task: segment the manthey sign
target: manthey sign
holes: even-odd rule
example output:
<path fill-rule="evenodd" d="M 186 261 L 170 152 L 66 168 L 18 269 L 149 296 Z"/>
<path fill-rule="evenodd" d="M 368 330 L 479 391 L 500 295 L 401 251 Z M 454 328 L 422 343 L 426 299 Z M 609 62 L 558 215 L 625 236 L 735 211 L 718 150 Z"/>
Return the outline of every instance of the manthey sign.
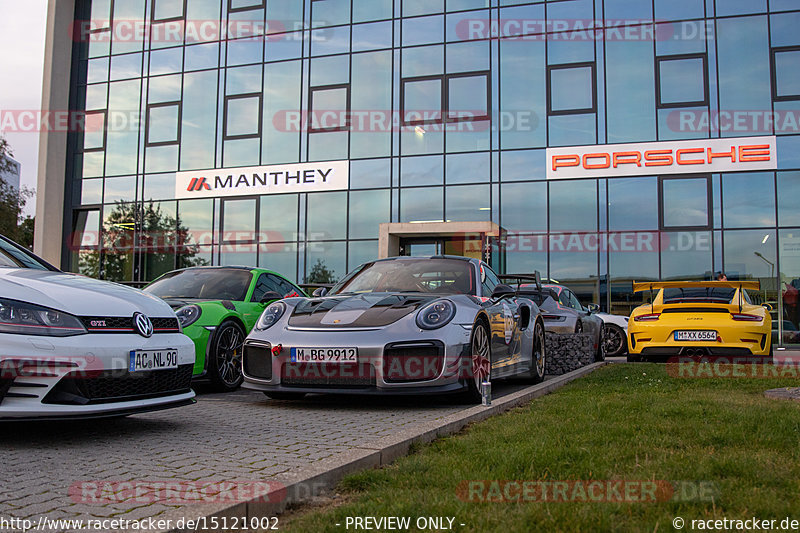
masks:
<path fill-rule="evenodd" d="M 234 168 L 200 171 L 180 172 L 176 174 L 176 199 L 185 199 L 240 196 L 342 190 L 346 190 L 349 185 L 349 161 L 335 161 L 267 166 Z"/>
<path fill-rule="evenodd" d="M 547 179 L 557 179 L 603 177 L 615 177 L 701 173 L 718 173 L 777 169 L 776 137 L 761 137 L 733 138 L 591 146 L 552 148 L 547 150 Z"/>

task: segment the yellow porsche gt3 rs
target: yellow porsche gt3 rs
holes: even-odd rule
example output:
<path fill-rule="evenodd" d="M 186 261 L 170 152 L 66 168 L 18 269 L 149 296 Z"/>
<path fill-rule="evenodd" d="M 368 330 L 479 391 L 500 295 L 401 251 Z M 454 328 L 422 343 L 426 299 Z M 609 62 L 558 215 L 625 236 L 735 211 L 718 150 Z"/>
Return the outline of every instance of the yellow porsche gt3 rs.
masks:
<path fill-rule="evenodd" d="M 680 356 L 699 357 L 723 357 L 731 359 L 772 363 L 771 326 L 770 306 L 754 305 L 746 290 L 757 290 L 761 287 L 758 281 L 705 281 L 701 282 L 646 282 L 633 284 L 633 292 L 658 291 L 648 304 L 637 307 L 630 316 L 628 327 L 629 361 L 656 358 L 661 359 Z"/>

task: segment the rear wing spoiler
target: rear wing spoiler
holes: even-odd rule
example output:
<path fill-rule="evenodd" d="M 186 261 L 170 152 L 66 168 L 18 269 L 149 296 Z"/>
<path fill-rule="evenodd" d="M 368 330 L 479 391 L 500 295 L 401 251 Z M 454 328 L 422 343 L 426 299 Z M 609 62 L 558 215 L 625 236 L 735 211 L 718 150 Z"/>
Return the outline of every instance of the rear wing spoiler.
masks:
<path fill-rule="evenodd" d="M 508 280 L 517 282 L 517 288 L 519 291 L 519 286 L 525 281 L 530 281 L 534 282 L 538 291 L 542 292 L 542 286 L 540 272 L 536 271 L 532 274 L 515 274 L 499 275 L 498 278 L 502 281 Z"/>
<path fill-rule="evenodd" d="M 723 288 L 740 289 L 738 293 L 738 300 L 739 312 L 742 311 L 743 305 L 742 290 L 760 290 L 761 285 L 760 281 L 676 281 L 672 282 L 633 282 L 633 293 L 640 292 L 657 290 L 671 288 Z M 651 298 L 651 311 L 652 313 L 654 303 Z"/>
<path fill-rule="evenodd" d="M 760 281 L 676 281 L 672 282 L 633 282 L 633 293 L 640 292 L 657 290 L 671 288 L 725 288 L 755 290 L 760 290 L 761 286 Z"/>

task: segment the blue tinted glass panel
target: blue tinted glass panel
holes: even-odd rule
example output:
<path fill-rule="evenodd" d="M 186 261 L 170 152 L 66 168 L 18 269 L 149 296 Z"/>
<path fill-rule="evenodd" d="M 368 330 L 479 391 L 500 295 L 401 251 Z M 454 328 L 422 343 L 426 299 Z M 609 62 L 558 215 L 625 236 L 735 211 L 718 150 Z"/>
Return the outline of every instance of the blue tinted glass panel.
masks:
<path fill-rule="evenodd" d="M 775 74 L 777 85 L 777 97 L 796 97 L 800 98 L 800 50 L 782 51 L 775 53 Z"/>
<path fill-rule="evenodd" d="M 197 45 L 189 46 L 185 48 L 185 67 L 185 71 L 200 70 L 218 67 L 219 61 L 219 43 L 208 43 Z"/>
<path fill-rule="evenodd" d="M 549 117 L 549 145 L 554 146 L 596 144 L 596 114 L 569 114 L 571 115 L 555 116 Z"/>
<path fill-rule="evenodd" d="M 402 0 L 402 16 L 404 17 L 443 12 L 444 5 L 444 0 Z"/>
<path fill-rule="evenodd" d="M 780 172 L 777 174 L 778 192 L 778 221 L 780 226 L 800 226 L 800 211 L 797 207 L 800 203 L 800 172 Z"/>
<path fill-rule="evenodd" d="M 359 22 L 377 20 L 388 19 L 392 17 L 393 11 L 393 5 L 392 0 L 353 0 L 353 22 Z"/>
<path fill-rule="evenodd" d="M 447 155 L 446 160 L 446 184 L 461 183 L 472 183 L 489 182 L 490 157 L 488 153 L 468 153 L 464 154 Z"/>
<path fill-rule="evenodd" d="M 723 221 L 726 228 L 775 226 L 775 202 L 774 173 L 760 173 L 750 173 L 730 174 L 722 175 L 723 214 Z"/>
<path fill-rule="evenodd" d="M 551 69 L 550 76 L 551 111 L 562 111 L 591 109 L 594 105 L 592 67 L 585 67 Z"/>
<path fill-rule="evenodd" d="M 384 48 L 388 48 L 392 46 L 392 23 L 388 21 L 386 22 L 379 22 L 367 24 L 361 24 L 353 26 L 352 46 L 353 52 Z"/>
<path fill-rule="evenodd" d="M 275 36 L 267 40 L 265 44 L 265 61 L 274 61 L 286 59 L 301 58 L 304 41 L 304 37 L 302 32 L 295 32 Z M 308 46 L 306 42 L 306 50 Z"/>
<path fill-rule="evenodd" d="M 446 207 L 445 212 L 447 221 L 484 221 L 490 219 L 490 198 L 488 185 L 474 185 L 472 186 L 462 186 L 448 187 L 446 195 Z"/>
<path fill-rule="evenodd" d="M 655 18 L 658 20 L 671 20 L 699 18 L 704 16 L 704 0 L 655 0 Z"/>
<path fill-rule="evenodd" d="M 521 183 L 505 184 L 501 186 L 501 226 L 506 230 L 519 233 L 528 233 L 543 232 L 547 230 L 547 184 L 543 182 L 536 182 L 532 183 Z"/>
<path fill-rule="evenodd" d="M 644 177 L 642 178 L 629 178 L 609 179 L 608 184 L 608 216 L 609 230 L 616 231 L 658 230 L 658 207 L 657 203 L 658 193 L 658 180 L 653 177 Z"/>
<path fill-rule="evenodd" d="M 379 226 L 382 223 L 390 222 L 390 190 L 376 190 L 374 191 L 355 191 L 350 193 L 349 216 L 349 238 L 378 238 Z"/>
<path fill-rule="evenodd" d="M 401 179 L 400 184 L 405 187 L 419 185 L 424 185 L 441 184 L 442 182 L 444 171 L 442 156 L 405 157 L 401 161 Z"/>
<path fill-rule="evenodd" d="M 605 8 L 605 19 L 622 19 L 628 21 L 638 19 L 648 21 L 653 19 L 652 6 L 650 2 L 643 2 L 640 0 L 605 0 L 604 4 Z"/>
<path fill-rule="evenodd" d="M 661 104 L 687 103 L 702 102 L 706 101 L 706 94 L 704 60 L 700 58 L 693 58 L 689 59 L 660 60 L 660 94 Z"/>
<path fill-rule="evenodd" d="M 716 0 L 716 15 L 719 16 L 764 13 L 767 9 L 767 0 Z"/>
<path fill-rule="evenodd" d="M 501 153 L 501 161 L 500 168 L 502 181 L 522 181 L 536 179 L 544 179 L 546 176 L 546 154 L 544 150 L 522 150 L 518 151 L 506 151 Z"/>
<path fill-rule="evenodd" d="M 611 41 L 606 43 L 606 89 L 608 142 L 642 141 L 655 139 L 655 99 L 653 46 L 651 42 L 625 42 Z"/>
<path fill-rule="evenodd" d="M 441 74 L 444 72 L 444 47 L 440 45 L 436 46 L 418 47 L 402 50 L 402 69 L 403 77 L 413 77 L 417 76 Z"/>
<path fill-rule="evenodd" d="M 550 221 L 550 231 L 597 231 L 597 192 L 595 180 L 568 180 L 564 181 L 550 181 L 549 203 Z"/>
<path fill-rule="evenodd" d="M 774 15 L 770 17 L 770 29 L 772 45 L 776 47 L 787 46 L 800 45 L 800 32 L 797 30 L 800 25 L 800 12 L 782 13 L 778 15 Z M 795 4 L 795 9 L 800 9 L 800 4 Z"/>
<path fill-rule="evenodd" d="M 663 228 L 678 227 L 704 227 L 709 225 L 708 198 L 708 180 L 704 178 L 671 178 L 662 180 L 662 192 Z"/>
<path fill-rule="evenodd" d="M 311 32 L 311 51 L 313 56 L 337 54 L 346 53 L 350 51 L 350 26 L 338 26 L 340 27 L 318 29 Z"/>
<path fill-rule="evenodd" d="M 428 17 L 423 17 L 403 20 L 403 33 L 402 37 L 404 46 L 443 42 L 444 21 L 442 16 L 432 16 Z"/>
<path fill-rule="evenodd" d="M 443 221 L 443 187 L 435 187 L 433 188 L 425 188 L 403 189 L 400 194 L 400 222 L 408 222 Z"/>

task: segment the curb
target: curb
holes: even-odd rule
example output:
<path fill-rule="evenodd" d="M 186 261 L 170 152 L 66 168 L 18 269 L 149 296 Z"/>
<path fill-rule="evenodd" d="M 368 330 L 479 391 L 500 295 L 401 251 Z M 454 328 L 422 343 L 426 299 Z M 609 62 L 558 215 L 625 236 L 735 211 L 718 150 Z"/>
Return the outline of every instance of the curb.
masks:
<path fill-rule="evenodd" d="M 494 401 L 490 407 L 478 406 L 467 408 L 459 412 L 383 438 L 364 446 L 357 446 L 345 453 L 319 462 L 295 474 L 284 474 L 273 480 L 284 485 L 279 489 L 274 489 L 250 500 L 232 505 L 226 504 L 191 506 L 192 519 L 187 517 L 186 509 L 176 510 L 157 517 L 158 520 L 171 520 L 174 525 L 181 520 L 187 527 L 177 527 L 159 533 L 193 533 L 203 527 L 196 527 L 198 521 L 210 524 L 215 519 L 221 523 L 225 520 L 237 519 L 247 521 L 275 516 L 285 511 L 288 506 L 310 501 L 315 497 L 334 488 L 347 474 L 388 465 L 408 453 L 412 445 L 430 442 L 438 438 L 453 435 L 472 423 L 479 422 L 517 407 L 554 391 L 569 383 L 613 362 L 606 361 L 592 364 L 566 374 L 552 377 L 541 383 L 504 396 Z M 189 519 L 194 522 L 195 527 L 188 527 Z"/>

